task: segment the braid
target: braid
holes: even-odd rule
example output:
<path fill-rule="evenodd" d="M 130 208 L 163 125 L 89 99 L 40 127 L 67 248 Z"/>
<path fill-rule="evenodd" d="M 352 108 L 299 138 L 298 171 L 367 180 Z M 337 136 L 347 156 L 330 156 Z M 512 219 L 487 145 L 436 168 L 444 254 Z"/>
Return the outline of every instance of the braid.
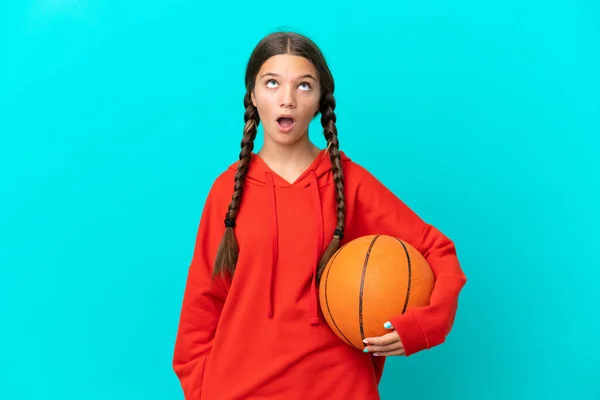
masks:
<path fill-rule="evenodd" d="M 330 156 L 332 167 L 334 183 L 336 188 L 337 212 L 337 223 L 334 237 L 325 251 L 318 267 L 317 274 L 317 279 L 320 279 L 324 269 L 330 259 L 339 248 L 339 244 L 343 237 L 343 233 L 345 228 L 345 208 L 344 185 L 344 177 L 341 160 L 338 137 L 337 138 L 336 117 L 334 110 L 336 105 L 335 99 L 331 93 L 324 94 L 321 104 L 321 122 L 327 142 L 327 148 Z"/>
<path fill-rule="evenodd" d="M 247 172 L 249 168 L 252 152 L 254 148 L 254 143 L 257 133 L 257 127 L 260 122 L 258 112 L 252 103 L 250 90 L 244 95 L 244 104 L 245 108 L 244 119 L 245 123 L 241 145 L 241 150 L 239 156 L 239 161 L 234 181 L 234 192 L 226 214 L 225 223 L 226 229 L 217 251 L 213 273 L 213 277 L 220 276 L 226 276 L 233 277 L 239 251 L 238 244 L 234 233 L 235 221 L 243 193 L 244 184 Z"/>

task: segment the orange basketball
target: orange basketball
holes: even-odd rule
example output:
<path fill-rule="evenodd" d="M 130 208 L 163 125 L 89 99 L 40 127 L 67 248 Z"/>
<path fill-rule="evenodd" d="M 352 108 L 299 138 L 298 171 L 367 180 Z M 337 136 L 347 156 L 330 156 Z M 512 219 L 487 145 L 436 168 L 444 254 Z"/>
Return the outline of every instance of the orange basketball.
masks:
<path fill-rule="evenodd" d="M 338 337 L 350 345 L 362 350 L 365 346 L 362 340 L 367 337 L 376 337 L 391 332 L 383 326 L 391 317 L 399 315 L 411 308 L 428 305 L 434 284 L 434 275 L 426 260 L 414 247 L 402 240 L 386 235 L 369 235 L 352 240 L 340 248 L 334 255 L 326 266 L 322 275 L 319 291 L 321 309 L 328 324 Z"/>

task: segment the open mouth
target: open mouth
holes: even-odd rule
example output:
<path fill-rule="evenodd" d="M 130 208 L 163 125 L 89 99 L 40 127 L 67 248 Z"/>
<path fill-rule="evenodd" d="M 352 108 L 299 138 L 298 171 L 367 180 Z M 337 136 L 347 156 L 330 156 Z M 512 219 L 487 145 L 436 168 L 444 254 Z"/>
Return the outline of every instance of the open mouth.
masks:
<path fill-rule="evenodd" d="M 277 122 L 279 129 L 283 132 L 287 132 L 291 130 L 295 122 L 294 118 L 288 115 L 284 115 L 277 118 Z"/>

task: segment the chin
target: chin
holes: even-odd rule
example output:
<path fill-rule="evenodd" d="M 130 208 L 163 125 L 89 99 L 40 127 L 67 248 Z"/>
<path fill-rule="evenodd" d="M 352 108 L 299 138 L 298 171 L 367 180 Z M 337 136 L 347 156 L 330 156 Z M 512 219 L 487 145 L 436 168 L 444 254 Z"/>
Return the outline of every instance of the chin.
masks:
<path fill-rule="evenodd" d="M 303 139 L 307 135 L 295 133 L 294 131 L 283 133 L 277 130 L 274 134 L 268 134 L 267 137 L 273 142 L 278 145 L 289 146 L 297 143 Z"/>

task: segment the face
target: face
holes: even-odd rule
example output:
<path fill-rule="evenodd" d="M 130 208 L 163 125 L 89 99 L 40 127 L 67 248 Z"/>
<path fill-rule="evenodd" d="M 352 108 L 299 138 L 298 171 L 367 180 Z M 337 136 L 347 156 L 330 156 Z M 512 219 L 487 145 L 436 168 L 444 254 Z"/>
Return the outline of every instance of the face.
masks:
<path fill-rule="evenodd" d="M 271 57 L 262 65 L 256 77 L 254 90 L 251 95 L 253 104 L 257 108 L 265 135 L 265 142 L 270 141 L 280 145 L 290 145 L 296 143 L 306 137 L 309 123 L 315 115 L 319 108 L 320 92 L 319 77 L 313 64 L 303 57 L 285 54 Z"/>

